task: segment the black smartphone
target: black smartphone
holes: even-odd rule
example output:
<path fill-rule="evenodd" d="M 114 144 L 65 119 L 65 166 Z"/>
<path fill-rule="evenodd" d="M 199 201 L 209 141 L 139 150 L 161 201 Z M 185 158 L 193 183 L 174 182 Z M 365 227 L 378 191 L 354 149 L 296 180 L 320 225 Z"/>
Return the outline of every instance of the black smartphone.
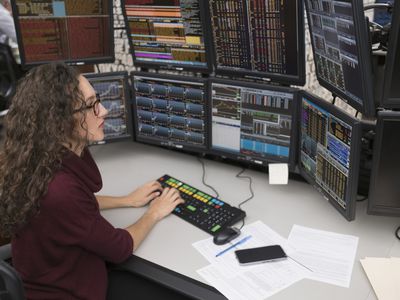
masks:
<path fill-rule="evenodd" d="M 286 254 L 280 245 L 273 245 L 269 246 L 237 250 L 235 252 L 237 258 L 240 264 L 247 264 L 263 262 L 278 260 L 287 258 Z"/>

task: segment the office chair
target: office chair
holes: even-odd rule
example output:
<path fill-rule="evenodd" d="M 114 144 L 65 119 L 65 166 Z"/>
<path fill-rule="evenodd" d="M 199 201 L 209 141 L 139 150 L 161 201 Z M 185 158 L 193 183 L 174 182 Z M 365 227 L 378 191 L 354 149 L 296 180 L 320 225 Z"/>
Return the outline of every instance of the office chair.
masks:
<path fill-rule="evenodd" d="M 14 268 L 6 262 L 0 259 L 0 300 L 26 300 L 22 281 Z"/>

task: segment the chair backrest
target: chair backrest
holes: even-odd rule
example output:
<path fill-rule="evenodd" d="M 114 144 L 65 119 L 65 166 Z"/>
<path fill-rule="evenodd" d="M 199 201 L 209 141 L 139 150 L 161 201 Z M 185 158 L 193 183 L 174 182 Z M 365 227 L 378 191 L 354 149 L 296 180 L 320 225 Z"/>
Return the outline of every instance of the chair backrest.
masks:
<path fill-rule="evenodd" d="M 0 259 L 0 300 L 26 300 L 25 296 L 23 284 L 18 274 L 14 268 L 6 262 Z"/>

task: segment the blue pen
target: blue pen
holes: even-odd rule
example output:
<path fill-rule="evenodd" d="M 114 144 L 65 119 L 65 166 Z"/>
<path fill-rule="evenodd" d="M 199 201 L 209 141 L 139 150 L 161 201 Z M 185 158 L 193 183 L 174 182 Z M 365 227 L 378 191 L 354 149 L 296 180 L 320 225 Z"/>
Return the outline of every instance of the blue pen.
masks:
<path fill-rule="evenodd" d="M 218 257 L 230 250 L 239 245 L 242 244 L 251 238 L 251 235 L 250 235 L 248 236 L 247 236 L 242 239 L 234 244 L 223 250 L 215 255 L 215 257 Z"/>

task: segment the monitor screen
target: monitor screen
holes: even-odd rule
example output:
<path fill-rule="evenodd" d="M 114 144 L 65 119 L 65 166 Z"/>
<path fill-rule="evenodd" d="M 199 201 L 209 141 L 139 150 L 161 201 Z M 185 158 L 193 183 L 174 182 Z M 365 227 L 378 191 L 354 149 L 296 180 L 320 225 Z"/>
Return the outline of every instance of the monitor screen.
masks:
<path fill-rule="evenodd" d="M 393 11 L 391 27 L 389 35 L 389 42 L 387 54 L 386 58 L 385 69 L 383 94 L 381 99 L 381 106 L 385 108 L 393 108 L 400 109 L 400 2 L 397 0 L 394 4 L 394 11 Z"/>
<path fill-rule="evenodd" d="M 104 132 L 105 136 L 104 141 L 115 141 L 123 138 L 123 139 L 132 137 L 131 105 L 130 86 L 128 80 L 128 76 L 127 72 L 111 72 L 109 73 L 85 74 L 85 76 L 89 81 L 100 98 L 102 105 L 109 111 L 105 119 L 104 128 Z"/>
<path fill-rule="evenodd" d="M 211 71 L 210 60 L 208 56 L 209 42 L 207 25 L 208 23 L 207 13 L 205 9 L 205 1 L 199 0 L 124 0 L 122 4 L 128 27 L 128 39 L 130 43 L 131 51 L 135 65 L 147 67 L 193 70 L 207 72 Z"/>
<path fill-rule="evenodd" d="M 274 162 L 288 163 L 290 168 L 294 169 L 296 153 L 296 132 L 297 90 L 290 88 L 281 88 L 244 82 L 212 79 L 210 83 L 211 94 L 210 114 L 212 119 L 211 124 L 211 152 L 236 160 L 265 166 L 269 163 Z"/>
<path fill-rule="evenodd" d="M 378 113 L 378 117 L 373 149 L 373 157 L 368 204 L 368 214 L 374 214 L 396 216 L 400 216 L 400 187 L 399 183 L 400 157 L 400 141 L 399 137 L 400 127 L 400 112 L 384 111 Z"/>
<path fill-rule="evenodd" d="M 367 39 L 367 26 L 364 17 L 362 0 L 305 0 L 308 21 L 311 37 L 316 73 L 319 83 L 336 95 L 346 101 L 357 110 L 365 114 L 370 116 L 375 114 L 372 85 L 372 72 L 370 52 L 370 46 Z"/>
<path fill-rule="evenodd" d="M 113 8 L 111 0 L 87 0 L 83 1 L 69 0 L 17 0 L 12 2 L 18 42 L 22 65 L 26 66 L 40 64 L 55 61 L 61 61 L 78 64 L 87 63 L 114 62 L 114 56 Z"/>
<path fill-rule="evenodd" d="M 355 217 L 355 211 L 358 181 L 359 164 L 361 147 L 361 124 L 358 120 L 347 114 L 337 107 L 330 103 L 305 92 L 302 92 L 300 109 L 301 123 L 299 142 L 300 142 L 299 163 L 300 173 L 304 177 L 319 190 L 340 213 L 348 220 L 353 220 Z"/>
<path fill-rule="evenodd" d="M 206 83 L 203 79 L 190 77 L 167 75 L 158 75 L 150 73 L 139 73 L 133 73 L 134 95 L 134 114 L 136 137 L 137 141 L 145 142 L 168 147 L 192 151 L 204 152 L 207 147 L 207 121 L 206 116 L 208 99 L 207 94 Z"/>
<path fill-rule="evenodd" d="M 290 84 L 305 85 L 304 22 L 303 0 L 232 1 L 218 0 L 210 0 L 209 5 L 213 37 L 216 72 L 234 75 L 263 77 L 272 81 Z"/>

